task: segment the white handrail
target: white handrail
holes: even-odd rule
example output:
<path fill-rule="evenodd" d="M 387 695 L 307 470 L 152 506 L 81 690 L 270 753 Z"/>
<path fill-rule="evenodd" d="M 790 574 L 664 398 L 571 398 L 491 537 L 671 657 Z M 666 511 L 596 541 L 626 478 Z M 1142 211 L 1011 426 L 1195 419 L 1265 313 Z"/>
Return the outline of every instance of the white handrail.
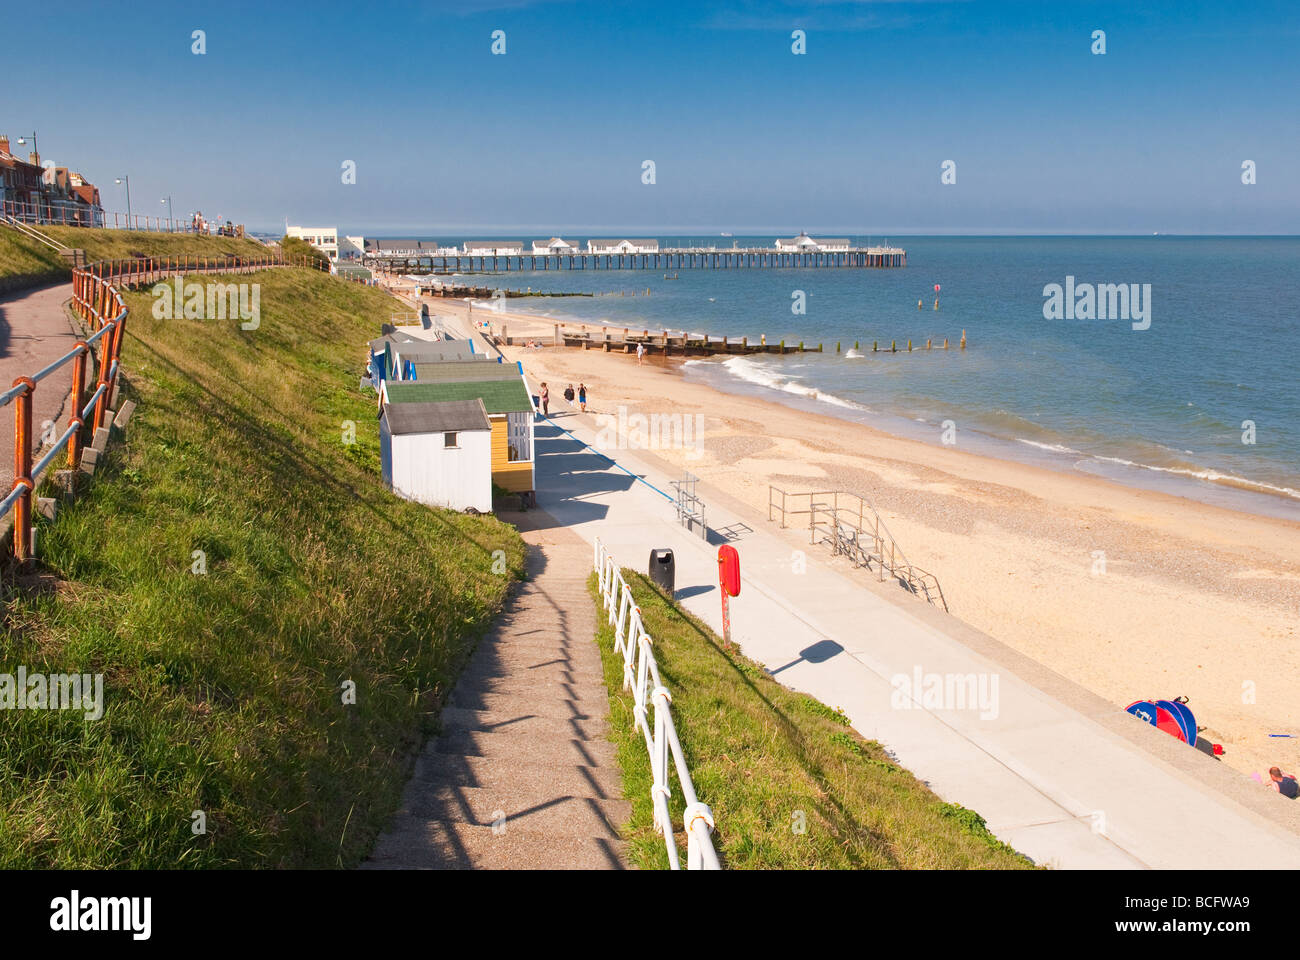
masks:
<path fill-rule="evenodd" d="M 663 835 L 671 870 L 681 868 L 672 828 L 668 800 L 670 795 L 668 763 L 670 755 L 685 802 L 683 824 L 687 837 L 687 869 L 721 869 L 711 838 L 714 825 L 712 810 L 697 799 L 671 714 L 671 695 L 661 681 L 650 638 L 642 625 L 640 612 L 616 562 L 597 536 L 594 546 L 594 566 L 597 573 L 602 602 L 615 633 L 615 649 L 623 658 L 623 689 L 632 689 L 634 694 L 634 724 L 643 732 L 651 763 L 655 829 Z M 654 706 L 653 734 L 647 721 L 647 701 Z"/>

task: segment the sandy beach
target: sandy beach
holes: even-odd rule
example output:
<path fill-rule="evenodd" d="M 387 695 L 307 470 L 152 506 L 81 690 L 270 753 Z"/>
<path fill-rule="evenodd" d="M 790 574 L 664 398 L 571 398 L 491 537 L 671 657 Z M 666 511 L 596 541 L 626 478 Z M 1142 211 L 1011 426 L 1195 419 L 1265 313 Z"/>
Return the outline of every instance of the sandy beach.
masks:
<path fill-rule="evenodd" d="M 733 395 L 684 379 L 679 363 L 576 349 L 504 347 L 507 357 L 521 360 L 531 381 L 550 383 L 553 410 L 565 411 L 564 386 L 586 382 L 590 413 L 703 414 L 704 450 L 655 450 L 657 455 L 724 489 L 753 508 L 755 522 L 766 523 L 769 483 L 793 491 L 842 489 L 871 497 L 912 562 L 936 575 L 942 583 L 952 614 L 1115 703 L 1118 710 L 1137 699 L 1187 696 L 1205 735 L 1224 745 L 1224 762 L 1244 773 L 1300 765 L 1300 739 L 1269 738 L 1269 734 L 1300 734 L 1300 688 L 1290 681 L 1300 670 L 1300 525 L 1084 476 L 895 437 L 867 426 L 753 397 Z M 518 337 L 551 335 L 552 320 L 490 312 L 480 306 L 473 314 Z M 462 327 L 468 306 L 456 301 L 429 300 L 431 311 Z M 1098 572 L 1096 551 L 1105 551 L 1105 572 Z"/>

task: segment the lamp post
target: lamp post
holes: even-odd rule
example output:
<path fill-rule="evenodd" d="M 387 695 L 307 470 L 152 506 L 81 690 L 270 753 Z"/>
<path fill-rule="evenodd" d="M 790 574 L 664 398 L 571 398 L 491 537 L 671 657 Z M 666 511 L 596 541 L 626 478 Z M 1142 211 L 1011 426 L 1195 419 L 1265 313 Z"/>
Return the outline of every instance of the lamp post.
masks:
<path fill-rule="evenodd" d="M 36 155 L 37 159 L 37 163 L 39 166 L 39 153 L 36 141 L 36 134 L 34 131 L 30 136 L 30 140 L 32 148 L 32 153 Z M 25 136 L 20 136 L 17 140 L 17 144 L 22 145 L 26 144 L 29 138 Z"/>
<path fill-rule="evenodd" d="M 167 203 L 169 210 L 169 216 L 168 218 L 170 227 L 174 227 L 172 197 L 169 195 L 160 200 L 160 203 Z"/>
<path fill-rule="evenodd" d="M 30 136 L 32 150 L 32 154 L 35 156 L 36 164 L 39 165 L 39 154 L 36 142 L 36 134 L 34 131 Z M 40 209 L 39 192 L 40 188 L 38 186 L 38 199 L 34 201 L 34 204 L 37 222 L 40 222 Z M 28 137 L 24 136 L 17 137 L 17 144 L 22 145 L 28 143 Z"/>
<path fill-rule="evenodd" d="M 126 190 L 126 195 L 128 210 L 128 220 L 127 229 L 131 229 L 131 208 L 129 186 L 129 176 L 124 175 L 115 179 L 115 184 L 125 184 Z"/>

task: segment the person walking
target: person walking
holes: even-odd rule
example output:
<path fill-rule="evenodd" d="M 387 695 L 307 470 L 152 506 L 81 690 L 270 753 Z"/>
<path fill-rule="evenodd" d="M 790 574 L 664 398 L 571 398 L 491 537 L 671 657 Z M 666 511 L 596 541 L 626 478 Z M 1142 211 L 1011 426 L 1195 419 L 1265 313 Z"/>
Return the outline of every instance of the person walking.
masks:
<path fill-rule="evenodd" d="M 542 409 L 542 413 L 544 417 L 549 416 L 549 390 L 547 384 L 543 382 L 540 388 L 540 401 Z"/>
<path fill-rule="evenodd" d="M 580 383 L 578 389 L 578 398 L 581 410 L 584 414 L 586 412 L 587 398 L 587 389 L 584 383 Z"/>
<path fill-rule="evenodd" d="M 637 344 L 637 353 L 636 353 L 638 365 L 643 365 L 643 360 L 646 352 L 644 343 L 639 341 Z"/>
<path fill-rule="evenodd" d="M 575 400 L 575 391 L 573 385 L 569 384 L 563 392 L 563 396 L 567 403 L 572 407 Z"/>

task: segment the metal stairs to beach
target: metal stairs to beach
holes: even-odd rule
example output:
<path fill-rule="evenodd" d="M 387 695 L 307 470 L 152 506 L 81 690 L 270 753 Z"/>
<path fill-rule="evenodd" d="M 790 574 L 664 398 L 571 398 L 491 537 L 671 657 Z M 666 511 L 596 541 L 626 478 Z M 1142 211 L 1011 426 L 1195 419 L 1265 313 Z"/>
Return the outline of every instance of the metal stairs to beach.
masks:
<path fill-rule="evenodd" d="M 607 738 L 608 696 L 595 637 L 595 605 L 587 587 L 591 548 L 564 527 L 537 528 L 547 515 L 534 510 L 516 518 L 528 547 L 527 579 L 512 597 L 494 629 L 478 646 L 442 712 L 442 730 L 422 751 L 396 817 L 363 866 L 370 869 L 486 869 L 622 869 L 625 865 L 617 828 L 631 817 L 612 743 Z"/>

